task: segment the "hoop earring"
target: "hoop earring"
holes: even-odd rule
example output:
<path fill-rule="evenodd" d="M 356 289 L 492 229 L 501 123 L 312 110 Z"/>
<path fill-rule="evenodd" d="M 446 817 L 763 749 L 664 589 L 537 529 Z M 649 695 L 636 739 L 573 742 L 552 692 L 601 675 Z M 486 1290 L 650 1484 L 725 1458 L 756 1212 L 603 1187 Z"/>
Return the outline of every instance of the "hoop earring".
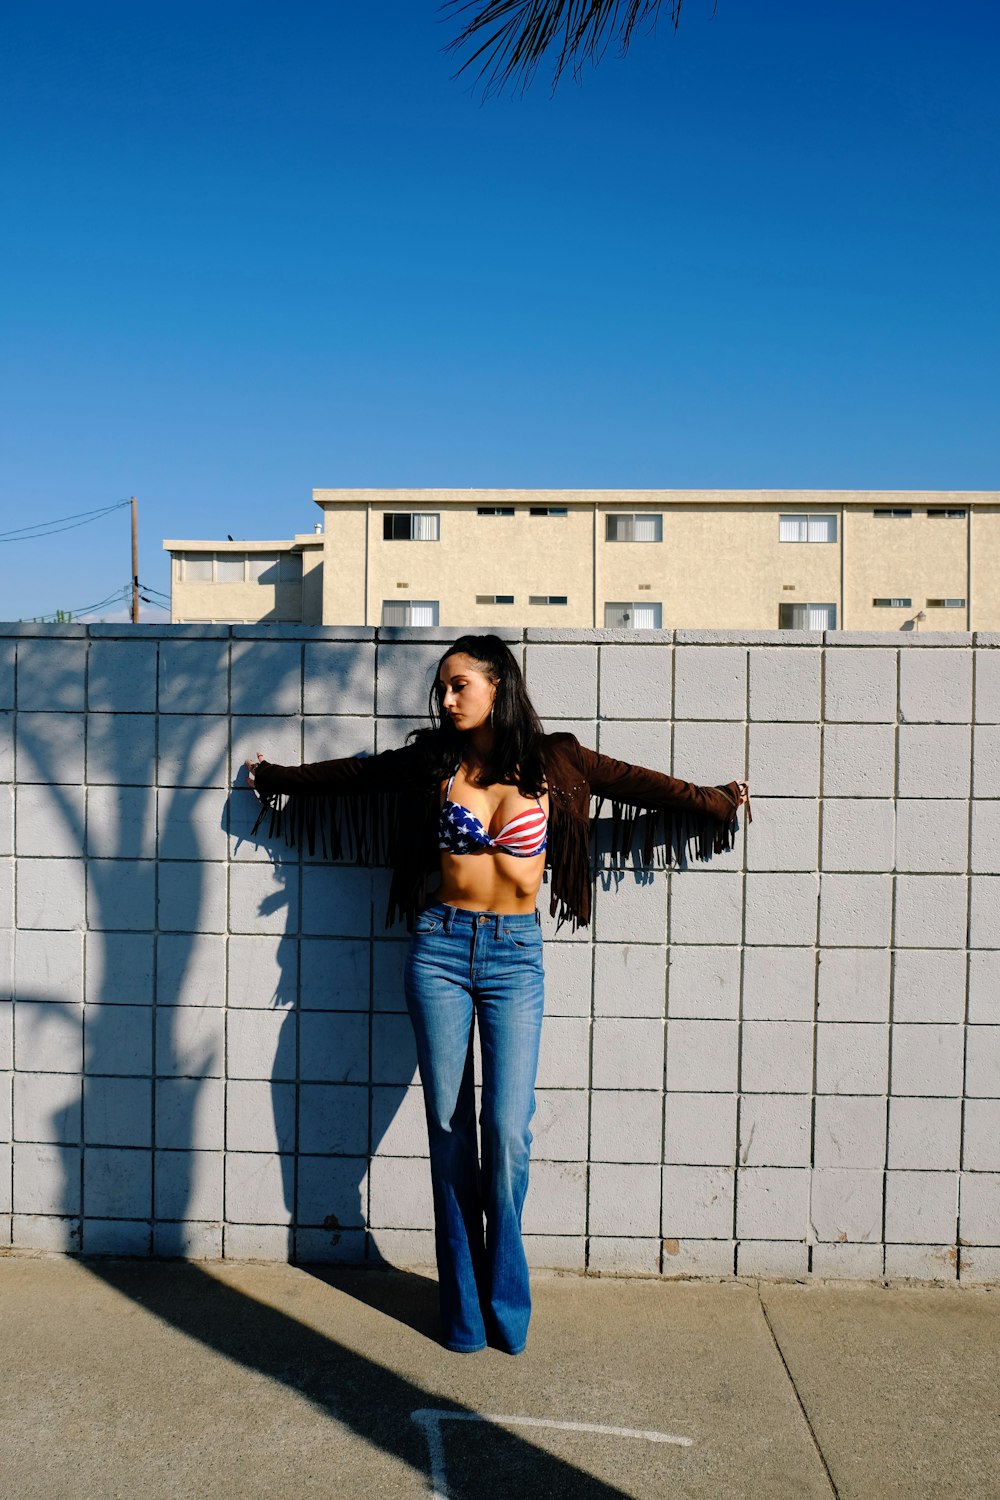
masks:
<path fill-rule="evenodd" d="M 489 720 L 491 729 L 494 725 L 494 710 L 491 705 L 490 716 L 490 720 Z"/>

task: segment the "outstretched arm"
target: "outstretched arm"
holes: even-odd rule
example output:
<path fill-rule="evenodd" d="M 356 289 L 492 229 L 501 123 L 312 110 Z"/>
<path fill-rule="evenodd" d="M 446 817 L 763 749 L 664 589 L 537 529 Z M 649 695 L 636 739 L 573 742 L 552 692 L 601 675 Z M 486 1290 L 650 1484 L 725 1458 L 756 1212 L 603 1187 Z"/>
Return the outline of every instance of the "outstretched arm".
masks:
<path fill-rule="evenodd" d="M 368 757 L 348 757 L 293 766 L 276 764 L 261 757 L 245 762 L 249 781 L 263 805 L 253 831 L 268 817 L 268 837 L 283 836 L 287 844 L 314 853 L 317 847 L 334 859 L 349 857 L 364 863 L 386 863 L 388 847 L 394 837 L 400 802 L 412 801 L 412 791 L 422 782 L 427 785 L 425 757 L 412 745 Z"/>
<path fill-rule="evenodd" d="M 289 793 L 356 795 L 398 786 L 413 775 L 416 759 L 411 746 L 369 757 L 352 756 L 292 766 L 269 762 L 259 751 L 256 760 L 245 760 L 249 784 L 263 799 L 275 794 Z"/>
<path fill-rule="evenodd" d="M 657 809 L 678 808 L 707 815 L 723 822 L 731 821 L 740 805 L 749 803 L 748 783 L 736 780 L 721 786 L 702 786 L 595 752 L 581 745 L 580 752 L 582 765 L 593 793 L 599 797 L 607 797 L 636 807 Z"/>

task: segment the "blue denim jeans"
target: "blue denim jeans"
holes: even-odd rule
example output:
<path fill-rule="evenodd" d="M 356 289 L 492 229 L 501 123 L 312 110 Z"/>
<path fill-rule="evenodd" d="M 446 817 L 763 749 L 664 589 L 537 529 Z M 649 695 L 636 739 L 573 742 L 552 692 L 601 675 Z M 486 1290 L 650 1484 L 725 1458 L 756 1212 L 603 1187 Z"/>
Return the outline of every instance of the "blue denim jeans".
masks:
<path fill-rule="evenodd" d="M 521 1237 L 521 1215 L 527 1189 L 535 1081 L 543 1007 L 542 937 L 537 913 L 510 915 L 467 911 L 441 904 L 429 906 L 416 919 L 404 972 L 405 997 L 414 1028 L 428 1126 L 443 1337 L 448 1349 L 471 1353 L 489 1343 L 514 1355 L 525 1347 L 530 1309 L 528 1270 Z M 478 1023 L 482 1063 L 481 1158 L 477 1144 L 473 1062 L 473 1021 Z"/>

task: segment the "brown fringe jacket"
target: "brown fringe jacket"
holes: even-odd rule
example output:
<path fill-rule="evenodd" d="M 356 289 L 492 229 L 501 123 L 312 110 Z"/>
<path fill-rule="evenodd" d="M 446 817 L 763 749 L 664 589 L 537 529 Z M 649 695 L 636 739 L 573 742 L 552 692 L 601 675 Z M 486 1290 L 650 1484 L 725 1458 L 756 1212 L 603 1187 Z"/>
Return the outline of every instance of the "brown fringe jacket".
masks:
<path fill-rule="evenodd" d="M 269 813 L 269 836 L 283 836 L 289 845 L 370 866 L 387 864 L 392 870 L 386 925 L 404 916 L 408 928 L 427 901 L 427 878 L 439 867 L 438 826 L 440 783 L 419 743 L 369 757 L 349 757 L 292 767 L 261 761 L 255 769 L 255 788 L 264 806 L 254 826 L 255 833 Z M 611 856 L 617 863 L 631 855 L 639 868 L 684 861 L 691 849 L 701 861 L 732 848 L 739 797 L 736 781 L 720 787 L 702 787 L 586 749 L 570 732 L 544 736 L 543 753 L 549 796 L 548 854 L 551 871 L 550 915 L 577 926 L 589 923 L 591 899 L 590 798 L 598 798 L 595 819 L 604 798 L 611 798 Z"/>

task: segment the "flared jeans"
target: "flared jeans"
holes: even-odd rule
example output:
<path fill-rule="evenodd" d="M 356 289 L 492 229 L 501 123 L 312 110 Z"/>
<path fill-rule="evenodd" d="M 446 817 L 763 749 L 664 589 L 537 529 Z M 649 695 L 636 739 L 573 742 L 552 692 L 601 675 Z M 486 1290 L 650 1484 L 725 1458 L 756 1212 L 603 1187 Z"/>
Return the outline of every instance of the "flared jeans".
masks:
<path fill-rule="evenodd" d="M 440 904 L 428 907 L 416 919 L 404 971 L 405 996 L 414 1029 L 427 1118 L 443 1340 L 449 1349 L 470 1353 L 489 1344 L 516 1355 L 525 1345 L 530 1311 L 528 1269 L 521 1236 L 521 1214 L 527 1190 L 535 1082 L 543 1007 L 542 937 L 537 913 L 509 915 L 467 911 Z M 477 1143 L 473 1048 L 473 1024 L 478 1024 L 482 1067 L 480 1118 L 481 1154 Z"/>

